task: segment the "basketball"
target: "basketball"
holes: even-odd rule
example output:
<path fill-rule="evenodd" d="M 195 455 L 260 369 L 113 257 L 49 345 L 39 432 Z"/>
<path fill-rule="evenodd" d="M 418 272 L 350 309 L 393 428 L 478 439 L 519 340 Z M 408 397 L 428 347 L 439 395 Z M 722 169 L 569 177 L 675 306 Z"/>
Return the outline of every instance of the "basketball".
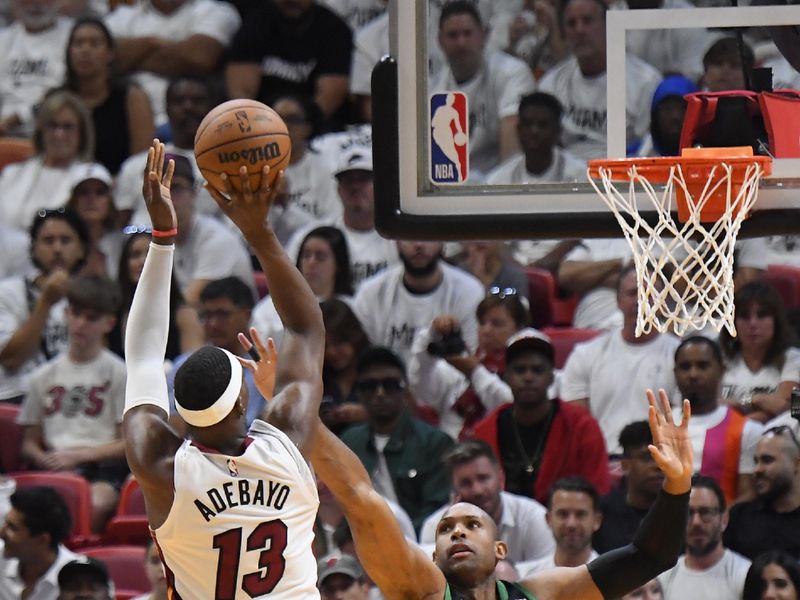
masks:
<path fill-rule="evenodd" d="M 286 125 L 279 115 L 268 106 L 253 100 L 236 99 L 220 104 L 209 112 L 201 122 L 195 135 L 194 150 L 198 167 L 208 183 L 217 190 L 224 192 L 225 187 L 220 176 L 225 172 L 236 190 L 240 190 L 239 168 L 243 165 L 247 167 L 252 189 L 257 190 L 261 184 L 261 172 L 264 165 L 270 165 L 269 184 L 273 184 L 280 170 L 285 169 L 289 162 L 291 151 L 291 144 Z"/>
<path fill-rule="evenodd" d="M 466 143 L 467 139 L 466 135 L 462 132 L 457 132 L 454 136 L 454 141 L 455 145 L 460 146 L 464 145 Z"/>

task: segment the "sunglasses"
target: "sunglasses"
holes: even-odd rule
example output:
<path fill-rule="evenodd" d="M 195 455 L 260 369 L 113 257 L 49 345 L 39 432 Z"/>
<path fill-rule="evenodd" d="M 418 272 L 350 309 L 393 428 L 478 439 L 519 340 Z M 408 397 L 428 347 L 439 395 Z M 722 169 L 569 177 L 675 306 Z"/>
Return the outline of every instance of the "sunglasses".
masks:
<path fill-rule="evenodd" d="M 507 287 L 505 288 L 494 286 L 488 289 L 488 296 L 496 296 L 502 299 L 509 296 L 516 296 L 517 292 L 516 288 Z"/>
<path fill-rule="evenodd" d="M 356 382 L 355 386 L 358 391 L 365 394 L 375 394 L 380 386 L 387 394 L 391 394 L 400 392 L 406 388 L 406 382 L 399 378 L 388 377 L 386 378 L 364 379 Z"/>
<path fill-rule="evenodd" d="M 148 226 L 140 225 L 129 225 L 124 227 L 122 231 L 124 235 L 132 235 L 145 233 L 150 235 L 152 232 L 152 227 Z"/>
<path fill-rule="evenodd" d="M 38 219 L 44 219 L 54 215 L 63 215 L 66 213 L 66 209 L 62 207 L 57 209 L 42 209 L 38 210 L 37 215 Z"/>
<path fill-rule="evenodd" d="M 794 432 L 792 428 L 788 425 L 779 425 L 765 430 L 762 434 L 762 436 L 775 435 L 780 435 L 784 433 L 784 432 L 788 432 L 795 446 L 800 450 L 800 442 Z"/>

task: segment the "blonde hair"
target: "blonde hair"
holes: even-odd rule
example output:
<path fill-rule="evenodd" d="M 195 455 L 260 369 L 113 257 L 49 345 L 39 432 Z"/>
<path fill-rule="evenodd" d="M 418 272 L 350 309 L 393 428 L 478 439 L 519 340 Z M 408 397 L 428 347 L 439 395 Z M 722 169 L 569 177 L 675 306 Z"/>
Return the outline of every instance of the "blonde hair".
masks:
<path fill-rule="evenodd" d="M 36 154 L 40 155 L 44 154 L 44 130 L 47 123 L 60 111 L 65 108 L 71 109 L 78 116 L 80 141 L 76 160 L 87 162 L 93 160 L 95 148 L 95 133 L 91 115 L 82 100 L 74 93 L 63 90 L 58 90 L 47 95 L 39 107 L 36 123 L 33 135 L 33 143 Z"/>

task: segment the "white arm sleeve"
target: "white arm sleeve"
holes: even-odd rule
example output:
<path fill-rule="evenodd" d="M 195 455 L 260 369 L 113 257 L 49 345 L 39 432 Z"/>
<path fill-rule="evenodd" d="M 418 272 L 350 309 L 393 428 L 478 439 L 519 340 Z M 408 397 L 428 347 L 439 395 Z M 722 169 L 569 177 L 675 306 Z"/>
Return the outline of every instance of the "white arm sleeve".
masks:
<path fill-rule="evenodd" d="M 125 412 L 136 406 L 150 404 L 160 407 L 169 415 L 169 404 L 166 378 L 163 366 L 169 327 L 169 301 L 172 273 L 174 247 L 151 243 L 133 300 L 128 319 L 125 338 L 125 355 L 127 371 L 125 402 Z"/>

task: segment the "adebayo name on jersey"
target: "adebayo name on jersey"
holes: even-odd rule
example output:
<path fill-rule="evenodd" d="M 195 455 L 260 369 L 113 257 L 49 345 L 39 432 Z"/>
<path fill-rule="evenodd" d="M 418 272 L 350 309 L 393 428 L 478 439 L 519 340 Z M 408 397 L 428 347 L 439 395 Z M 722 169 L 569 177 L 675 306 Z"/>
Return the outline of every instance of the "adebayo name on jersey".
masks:
<path fill-rule="evenodd" d="M 267 480 L 251 480 L 242 478 L 226 482 L 220 486 L 211 488 L 206 491 L 207 500 L 198 498 L 194 500 L 194 504 L 207 522 L 219 514 L 231 508 L 245 505 L 260 506 L 281 510 L 284 506 L 289 496 L 291 489 L 284 483 Z"/>

